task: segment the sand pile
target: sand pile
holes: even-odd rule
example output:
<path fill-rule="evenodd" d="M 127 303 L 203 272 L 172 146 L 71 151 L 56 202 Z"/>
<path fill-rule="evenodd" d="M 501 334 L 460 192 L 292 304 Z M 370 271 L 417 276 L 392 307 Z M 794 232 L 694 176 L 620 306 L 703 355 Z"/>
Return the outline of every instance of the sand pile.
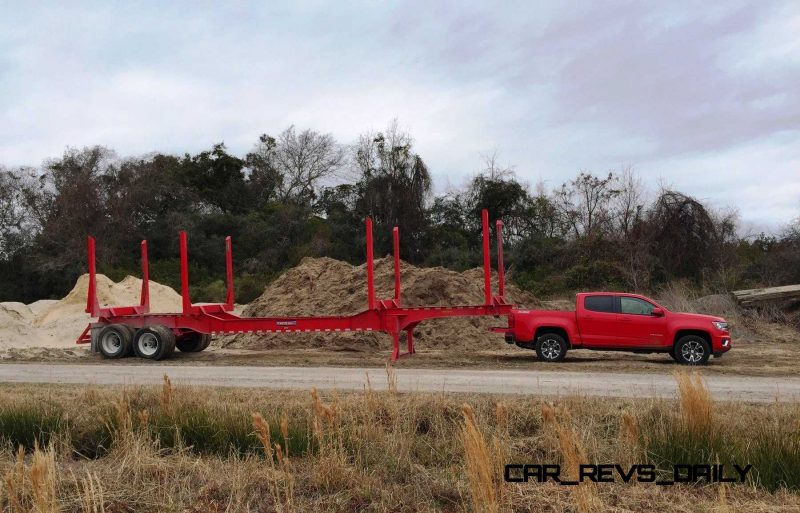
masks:
<path fill-rule="evenodd" d="M 0 303 L 0 349 L 34 347 L 74 347 L 75 340 L 91 320 L 84 311 L 88 286 L 88 275 L 83 275 L 78 279 L 74 288 L 61 300 L 40 300 L 29 305 L 13 302 Z M 141 287 L 141 280 L 129 275 L 117 284 L 103 275 L 97 275 L 98 300 L 101 306 L 121 306 L 138 304 Z M 169 287 L 150 281 L 151 312 L 172 312 L 179 311 L 181 307 L 181 299 L 179 294 Z"/>
<path fill-rule="evenodd" d="M 353 315 L 367 307 L 366 264 L 358 266 L 328 258 L 304 258 L 298 266 L 287 271 L 265 289 L 264 293 L 244 309 L 243 316 L 280 316 Z M 419 268 L 403 262 L 401 266 L 402 304 L 409 306 L 437 306 L 482 304 L 484 300 L 482 269 L 474 269 L 461 273 L 442 268 Z M 337 347 L 357 350 L 369 347 L 390 348 L 390 340 L 387 334 L 360 332 L 335 334 L 303 333 L 229 336 L 223 339 L 223 346 L 257 348 L 274 347 Z M 489 326 L 505 324 L 505 319 L 481 318 L 452 318 L 422 322 L 415 330 L 415 339 L 419 347 L 468 346 L 476 344 L 483 348 L 492 340 L 502 344 L 502 337 L 488 333 Z M 376 294 L 379 299 L 392 297 L 394 284 L 392 258 L 383 258 L 375 261 L 375 278 Z M 505 295 L 510 302 L 530 307 L 538 304 L 534 297 L 508 284 Z M 492 281 L 496 292 L 496 275 Z"/>

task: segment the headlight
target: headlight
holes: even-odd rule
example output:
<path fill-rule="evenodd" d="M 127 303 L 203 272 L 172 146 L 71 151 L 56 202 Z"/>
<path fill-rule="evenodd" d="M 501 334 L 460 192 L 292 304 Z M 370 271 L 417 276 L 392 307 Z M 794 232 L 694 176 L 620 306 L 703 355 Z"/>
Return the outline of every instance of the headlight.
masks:
<path fill-rule="evenodd" d="M 718 330 L 727 331 L 728 329 L 728 323 L 724 321 L 713 321 L 712 323 Z"/>

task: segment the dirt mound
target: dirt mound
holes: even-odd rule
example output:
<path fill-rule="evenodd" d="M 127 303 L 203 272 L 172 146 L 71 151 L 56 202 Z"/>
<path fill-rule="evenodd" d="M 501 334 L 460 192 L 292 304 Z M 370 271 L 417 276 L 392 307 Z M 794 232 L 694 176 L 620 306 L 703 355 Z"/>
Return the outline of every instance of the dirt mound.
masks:
<path fill-rule="evenodd" d="M 366 276 L 366 265 L 355 266 L 329 258 L 304 258 L 298 266 L 287 271 L 266 288 L 263 294 L 243 310 L 244 317 L 271 316 L 353 315 L 367 307 Z M 411 306 L 437 306 L 482 304 L 484 300 L 482 269 L 474 269 L 461 273 L 439 267 L 421 268 L 401 262 L 401 304 Z M 271 347 L 342 347 L 355 350 L 370 347 L 390 348 L 390 339 L 383 333 L 347 333 L 333 334 L 293 333 L 295 334 L 239 335 L 223 338 L 223 345 L 234 347 L 260 348 Z M 491 341 L 501 342 L 501 337 L 487 333 L 489 327 L 506 321 L 487 318 L 453 318 L 422 322 L 415 331 L 415 339 L 420 347 L 485 345 Z M 375 287 L 377 298 L 392 298 L 394 289 L 393 260 L 387 257 L 375 260 Z M 505 295 L 510 302 L 530 307 L 539 303 L 532 296 L 508 284 Z M 496 276 L 493 276 L 493 286 L 496 292 Z"/>
<path fill-rule="evenodd" d="M 733 318 L 741 315 L 741 310 L 733 298 L 727 294 L 712 294 L 714 295 L 703 296 L 693 300 L 692 305 L 696 312 L 705 314 L 718 316 L 726 318 Z"/>
<path fill-rule="evenodd" d="M 42 308 L 37 318 L 37 324 L 41 325 L 62 320 L 75 314 L 82 314 L 86 318 L 84 311 L 87 296 L 89 279 L 88 274 L 84 274 L 79 278 L 71 291 L 61 300 Z M 128 275 L 121 281 L 116 283 L 100 273 L 97 277 L 97 295 L 100 306 L 123 306 L 139 304 L 142 280 Z M 181 296 L 171 288 L 150 280 L 150 307 L 152 312 L 175 312 L 181 310 Z"/>
<path fill-rule="evenodd" d="M 88 287 L 88 275 L 83 275 L 78 279 L 74 288 L 61 300 L 41 300 L 29 305 L 12 302 L 0 303 L 0 349 L 35 347 L 72 347 L 76 339 L 91 320 L 84 311 Z M 97 286 L 98 300 L 101 306 L 118 306 L 138 304 L 142 281 L 136 277 L 128 276 L 117 284 L 103 275 L 97 275 Z M 151 312 L 178 312 L 181 307 L 181 296 L 169 287 L 150 281 Z"/>

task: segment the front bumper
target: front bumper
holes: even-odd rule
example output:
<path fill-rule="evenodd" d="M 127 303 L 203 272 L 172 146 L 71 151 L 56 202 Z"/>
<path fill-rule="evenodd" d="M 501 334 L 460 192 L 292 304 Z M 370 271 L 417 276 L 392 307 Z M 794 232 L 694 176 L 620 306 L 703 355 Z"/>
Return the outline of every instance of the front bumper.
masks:
<path fill-rule="evenodd" d="M 732 345 L 732 338 L 730 332 L 719 332 L 712 335 L 712 354 L 716 357 L 720 356 L 731 349 Z"/>

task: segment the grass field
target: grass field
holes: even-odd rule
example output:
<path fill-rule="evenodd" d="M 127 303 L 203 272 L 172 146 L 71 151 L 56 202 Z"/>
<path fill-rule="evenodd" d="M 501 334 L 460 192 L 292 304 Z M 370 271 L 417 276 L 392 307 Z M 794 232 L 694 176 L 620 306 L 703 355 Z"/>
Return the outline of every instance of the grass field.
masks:
<path fill-rule="evenodd" d="M 679 374 L 680 396 L 677 400 L 611 400 L 570 397 L 556 402 L 505 396 L 376 392 L 368 388 L 358 393 L 277 392 L 260 390 L 175 388 L 166 379 L 162 388 L 99 388 L 72 386 L 0 386 L 0 477 L 0 503 L 3 511 L 79 512 L 182 511 L 656 511 L 800 511 L 800 406 L 792 404 L 713 404 L 700 381 Z M 501 470 L 506 463 L 561 463 L 567 473 L 574 473 L 579 463 L 655 464 L 658 469 L 684 463 L 751 463 L 754 467 L 745 484 L 656 486 L 648 483 L 591 483 L 575 487 L 532 483 L 504 483 Z"/>

